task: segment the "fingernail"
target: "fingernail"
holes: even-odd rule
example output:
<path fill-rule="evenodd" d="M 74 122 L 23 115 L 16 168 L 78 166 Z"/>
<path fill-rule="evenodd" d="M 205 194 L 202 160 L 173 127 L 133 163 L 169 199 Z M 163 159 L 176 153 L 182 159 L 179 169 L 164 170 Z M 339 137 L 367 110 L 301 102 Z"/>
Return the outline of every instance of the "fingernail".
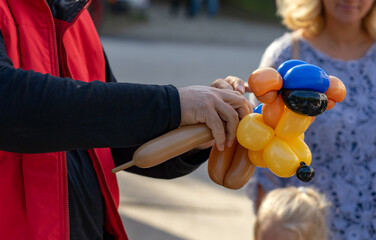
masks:
<path fill-rule="evenodd" d="M 224 149 L 224 147 L 222 143 L 221 145 L 217 145 L 217 147 L 219 151 L 223 151 Z"/>

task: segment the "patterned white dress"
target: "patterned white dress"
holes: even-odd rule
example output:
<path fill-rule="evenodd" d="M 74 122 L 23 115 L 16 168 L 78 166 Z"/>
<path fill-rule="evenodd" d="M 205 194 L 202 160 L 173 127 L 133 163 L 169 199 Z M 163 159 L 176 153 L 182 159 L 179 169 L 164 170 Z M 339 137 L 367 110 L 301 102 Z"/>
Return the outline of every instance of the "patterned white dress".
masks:
<path fill-rule="evenodd" d="M 304 39 L 299 39 L 299 53 L 300 59 L 308 63 L 316 65 L 324 69 L 330 75 L 338 76 L 344 83 L 347 90 L 346 99 L 341 103 L 336 104 L 334 108 L 318 116 L 306 132 L 305 139 L 311 150 L 313 157 L 311 166 L 315 169 L 316 175 L 313 181 L 309 183 L 300 182 L 295 176 L 287 179 L 279 178 L 274 175 L 267 169 L 257 168 L 246 189 L 250 198 L 254 200 L 257 193 L 255 187 L 257 183 L 261 184 L 266 191 L 290 185 L 313 186 L 325 194 L 332 205 L 329 214 L 329 226 L 331 233 L 330 239 L 343 240 L 365 240 L 376 239 L 376 42 L 372 45 L 365 55 L 360 59 L 348 61 L 333 59 L 324 53 L 314 48 Z M 277 68 L 281 63 L 292 58 L 292 33 L 286 33 L 267 47 L 260 65 Z"/>

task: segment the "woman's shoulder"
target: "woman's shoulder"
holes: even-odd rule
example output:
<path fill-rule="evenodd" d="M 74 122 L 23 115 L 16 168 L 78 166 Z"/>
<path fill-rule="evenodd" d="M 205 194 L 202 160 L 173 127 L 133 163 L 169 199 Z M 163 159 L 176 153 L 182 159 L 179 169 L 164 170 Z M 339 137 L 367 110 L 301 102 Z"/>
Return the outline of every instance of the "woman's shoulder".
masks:
<path fill-rule="evenodd" d="M 273 40 L 271 44 L 265 50 L 261 60 L 259 68 L 260 67 L 271 67 L 276 68 L 283 62 L 287 60 L 292 58 L 292 50 L 293 34 L 295 33 L 287 32 L 281 36 Z"/>

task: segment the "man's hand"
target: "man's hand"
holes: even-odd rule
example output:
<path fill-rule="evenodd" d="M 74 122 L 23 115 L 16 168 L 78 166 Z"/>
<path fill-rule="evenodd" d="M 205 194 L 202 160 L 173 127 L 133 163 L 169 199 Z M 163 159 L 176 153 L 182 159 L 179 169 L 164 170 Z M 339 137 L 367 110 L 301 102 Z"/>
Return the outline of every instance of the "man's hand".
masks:
<path fill-rule="evenodd" d="M 237 91 L 243 94 L 247 92 L 251 92 L 251 90 L 246 82 L 239 78 L 234 76 L 229 76 L 224 79 L 222 79 L 220 78 L 211 83 L 210 86 L 213 87 L 223 89 L 227 89 Z"/>
<path fill-rule="evenodd" d="M 200 86 L 187 86 L 178 89 L 180 97 L 181 113 L 181 125 L 185 125 L 199 123 L 205 123 L 211 130 L 216 143 L 217 148 L 221 151 L 224 149 L 225 145 L 231 146 L 236 136 L 236 130 L 239 122 L 239 118 L 242 118 L 252 111 L 252 107 L 246 98 L 238 91 L 234 91 L 233 87 L 225 89 L 220 89 L 212 87 Z"/>

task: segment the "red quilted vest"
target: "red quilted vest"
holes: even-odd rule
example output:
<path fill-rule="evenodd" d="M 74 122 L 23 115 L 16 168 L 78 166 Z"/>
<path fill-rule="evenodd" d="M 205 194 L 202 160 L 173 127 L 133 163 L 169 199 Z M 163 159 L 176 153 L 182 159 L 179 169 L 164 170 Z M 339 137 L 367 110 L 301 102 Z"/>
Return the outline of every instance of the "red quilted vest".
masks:
<path fill-rule="evenodd" d="M 78 80 L 90 82 L 96 80 L 105 81 L 105 61 L 100 40 L 86 8 L 89 2 L 71 23 L 59 20 L 53 18 L 51 11 L 45 0 L 0 0 L 0 28 L 3 34 L 7 51 L 15 67 L 58 76 L 67 76 Z M 58 240 L 69 239 L 69 226 L 68 193 L 66 156 L 65 152 L 60 152 L 41 154 L 19 154 L 0 151 L 0 239 L 41 240 Z M 105 202 L 106 216 L 106 230 L 118 239 L 127 239 L 122 222 L 117 210 L 119 202 L 119 194 L 116 175 L 111 173 L 111 169 L 114 167 L 110 148 L 89 150 L 89 151 Z"/>

